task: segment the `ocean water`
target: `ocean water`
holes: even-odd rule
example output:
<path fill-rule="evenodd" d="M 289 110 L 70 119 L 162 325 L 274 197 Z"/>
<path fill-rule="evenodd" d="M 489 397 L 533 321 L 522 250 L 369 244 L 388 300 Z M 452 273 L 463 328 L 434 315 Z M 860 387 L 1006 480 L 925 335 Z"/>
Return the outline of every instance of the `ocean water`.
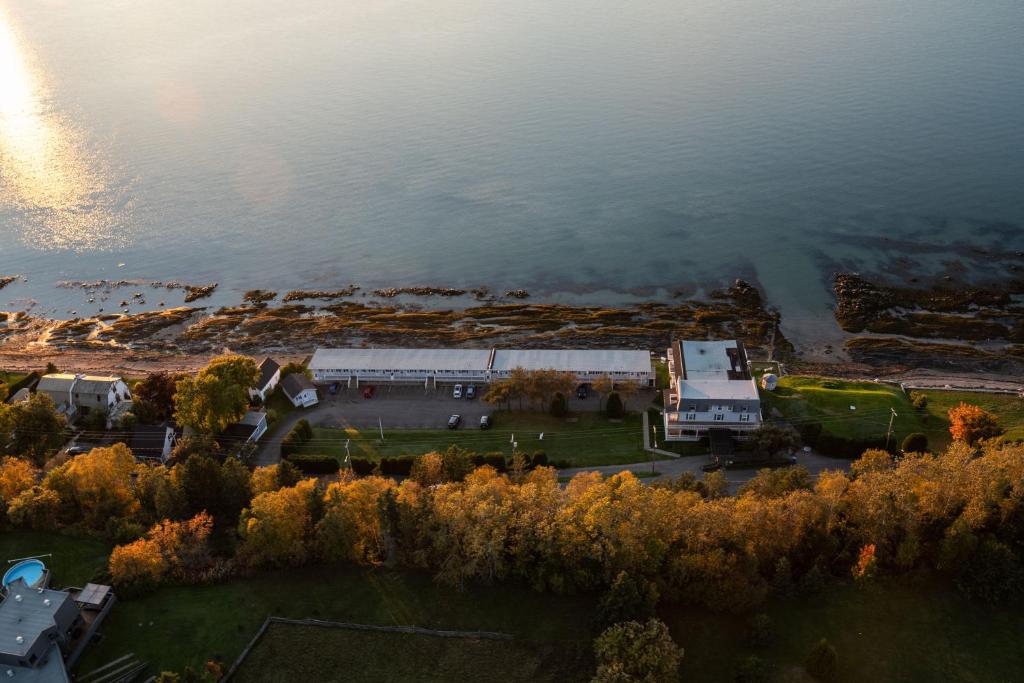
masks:
<path fill-rule="evenodd" d="M 30 306 L 59 316 L 96 311 L 80 291 L 55 287 L 60 280 L 150 279 L 221 283 L 213 302 L 234 302 L 248 288 L 431 285 L 529 289 L 536 297 L 608 303 L 687 292 L 745 277 L 762 285 L 791 337 L 814 339 L 833 329 L 829 274 L 840 267 L 887 274 L 959 272 L 996 278 L 1024 246 L 1024 6 L 1019 0 L 968 3 L 948 0 L 653 0 L 637 3 L 566 0 L 314 0 L 298 3 L 281 0 L 0 0 L 0 273 L 28 277 L 0 291 L 0 309 Z"/>

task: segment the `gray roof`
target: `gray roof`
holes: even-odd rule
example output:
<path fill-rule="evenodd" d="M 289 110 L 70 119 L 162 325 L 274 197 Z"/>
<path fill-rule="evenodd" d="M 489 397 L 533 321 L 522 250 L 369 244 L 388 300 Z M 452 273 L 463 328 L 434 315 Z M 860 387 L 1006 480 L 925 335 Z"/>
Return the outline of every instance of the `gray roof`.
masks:
<path fill-rule="evenodd" d="M 252 426 L 256 427 L 257 426 L 266 419 L 266 415 L 265 411 L 252 410 L 247 412 L 239 422 L 240 424 Z"/>
<path fill-rule="evenodd" d="M 294 373 L 288 375 L 283 378 L 280 384 L 287 397 L 292 398 L 296 397 L 303 391 L 309 389 L 316 389 L 313 384 L 304 374 L 298 373 Z"/>
<path fill-rule="evenodd" d="M 626 350 L 614 349 L 592 350 L 556 349 L 536 349 L 514 350 L 499 350 L 495 352 L 492 368 L 497 371 L 506 371 L 516 368 L 522 368 L 528 370 L 548 370 L 569 371 L 578 373 L 615 372 L 650 373 L 652 369 L 650 353 L 644 350 Z"/>
<path fill-rule="evenodd" d="M 66 372 L 42 376 L 37 387 L 37 391 L 52 392 L 67 392 L 74 385 L 74 392 L 92 394 L 106 394 L 114 383 L 121 381 L 121 377 L 111 376 L 95 376 L 85 375 L 77 376 Z"/>
<path fill-rule="evenodd" d="M 58 590 L 29 588 L 20 577 L 8 585 L 6 596 L 0 606 L 0 654 L 17 657 L 26 655 L 36 640 L 49 629 L 57 627 L 62 631 L 69 626 L 77 610 L 69 593 Z M 66 618 L 71 614 L 71 618 L 67 623 L 57 624 L 58 619 Z M 65 603 L 71 604 L 71 613 L 64 607 Z M 22 640 L 18 642 L 19 635 Z"/>
<path fill-rule="evenodd" d="M 61 373 L 57 374 L 46 375 L 41 378 L 37 386 L 37 391 L 52 392 L 68 392 L 77 377 L 72 374 Z"/>
<path fill-rule="evenodd" d="M 255 388 L 263 390 L 271 380 L 276 372 L 280 369 L 280 365 L 275 361 L 269 357 L 263 359 L 259 366 L 260 375 Z"/>
<path fill-rule="evenodd" d="M 12 683 L 68 683 L 69 680 L 61 651 L 59 645 L 54 643 L 48 651 L 45 660 L 33 667 L 21 666 L 0 665 L 1 680 L 8 681 Z M 9 670 L 13 675 L 7 674 Z"/>
<path fill-rule="evenodd" d="M 408 371 L 455 371 L 459 370 L 484 371 L 488 367 L 491 351 L 484 349 L 404 349 L 400 348 L 366 349 L 358 348 L 336 349 L 321 348 L 316 350 L 309 364 L 310 370 L 375 370 Z"/>

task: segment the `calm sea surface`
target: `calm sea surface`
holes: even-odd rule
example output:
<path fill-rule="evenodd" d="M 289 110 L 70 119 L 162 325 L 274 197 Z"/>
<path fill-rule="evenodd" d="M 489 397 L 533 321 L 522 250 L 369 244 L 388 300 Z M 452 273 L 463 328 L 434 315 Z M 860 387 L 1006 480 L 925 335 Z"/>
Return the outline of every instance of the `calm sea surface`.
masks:
<path fill-rule="evenodd" d="M 811 337 L 829 318 L 829 272 L 840 267 L 895 274 L 957 267 L 996 277 L 1007 262 L 965 247 L 1004 252 L 1024 251 L 1024 4 L 1018 0 L 650 0 L 642 2 L 447 0 L 0 0 L 0 273 L 28 276 L 0 293 L 0 309 L 38 300 L 37 312 L 94 312 L 80 292 L 55 287 L 61 279 L 136 278 L 222 283 L 216 301 L 236 301 L 246 288 L 413 285 L 523 287 L 545 298 L 615 302 L 747 278 L 762 284 L 793 335 Z"/>

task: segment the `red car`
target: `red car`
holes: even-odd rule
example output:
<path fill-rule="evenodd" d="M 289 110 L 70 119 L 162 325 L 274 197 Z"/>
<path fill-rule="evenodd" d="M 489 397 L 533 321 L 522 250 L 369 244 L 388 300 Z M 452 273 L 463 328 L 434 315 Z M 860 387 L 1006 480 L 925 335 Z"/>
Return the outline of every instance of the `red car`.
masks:
<path fill-rule="evenodd" d="M 373 397 L 375 388 L 371 385 L 367 386 L 363 389 L 363 395 L 364 399 L 370 399 Z"/>

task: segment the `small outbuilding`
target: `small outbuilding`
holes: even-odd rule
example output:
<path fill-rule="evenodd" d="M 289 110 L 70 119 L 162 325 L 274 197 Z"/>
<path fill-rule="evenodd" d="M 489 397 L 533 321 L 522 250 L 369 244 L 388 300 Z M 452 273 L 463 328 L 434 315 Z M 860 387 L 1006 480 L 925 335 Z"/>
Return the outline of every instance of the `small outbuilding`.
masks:
<path fill-rule="evenodd" d="M 260 373 L 256 386 L 249 389 L 250 398 L 259 398 L 260 402 L 265 402 L 267 398 L 273 391 L 280 379 L 281 369 L 279 364 L 271 358 L 267 357 L 259 364 L 258 368 Z"/>
<path fill-rule="evenodd" d="M 773 391 L 777 388 L 778 378 L 774 373 L 766 373 L 762 376 L 760 384 L 762 389 L 769 391 Z"/>
<path fill-rule="evenodd" d="M 294 373 L 285 376 L 281 381 L 282 391 L 295 407 L 301 407 L 306 408 L 318 404 L 318 397 L 316 388 L 310 379 L 303 374 L 298 373 Z"/>

